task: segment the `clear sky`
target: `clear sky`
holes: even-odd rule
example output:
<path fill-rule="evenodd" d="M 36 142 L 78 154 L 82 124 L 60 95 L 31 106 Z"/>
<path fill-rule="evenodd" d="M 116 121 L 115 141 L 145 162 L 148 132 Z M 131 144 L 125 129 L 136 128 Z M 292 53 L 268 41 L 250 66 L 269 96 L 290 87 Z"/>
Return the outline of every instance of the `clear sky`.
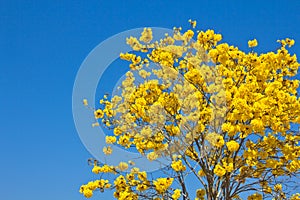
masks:
<path fill-rule="evenodd" d="M 108 1 L 96 0 L 84 1 L 71 0 L 32 1 L 0 0 L 0 122 L 0 199 L 11 200 L 55 200 L 79 200 L 84 199 L 78 192 L 79 186 L 94 178 L 87 163 L 87 159 L 91 156 L 82 144 L 75 129 L 72 114 L 72 90 L 77 71 L 83 61 L 90 51 L 102 41 L 115 34 L 129 29 L 148 26 L 171 28 L 175 26 L 185 26 L 189 18 L 197 20 L 199 29 L 205 29 L 210 28 L 223 35 L 224 41 L 239 46 L 242 50 L 247 50 L 247 41 L 254 38 L 258 39 L 259 45 L 257 49 L 261 52 L 273 50 L 278 46 L 275 40 L 287 37 L 295 39 L 297 44 L 290 50 L 300 56 L 300 1 L 296 0 L 284 1 L 270 0 L 232 1 L 165 1 L 161 0 L 143 1 Z M 94 199 L 111 199 L 110 195 L 105 194 Z"/>

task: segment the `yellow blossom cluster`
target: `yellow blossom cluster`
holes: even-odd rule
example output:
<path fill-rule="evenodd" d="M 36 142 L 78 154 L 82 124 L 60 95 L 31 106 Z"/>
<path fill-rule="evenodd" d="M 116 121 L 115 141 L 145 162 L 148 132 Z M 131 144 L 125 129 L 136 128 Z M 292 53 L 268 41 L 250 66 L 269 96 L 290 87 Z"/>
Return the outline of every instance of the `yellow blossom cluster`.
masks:
<path fill-rule="evenodd" d="M 222 177 L 223 176 L 226 174 L 226 169 L 220 165 L 218 164 L 217 164 L 214 169 L 214 173 L 218 176 Z"/>
<path fill-rule="evenodd" d="M 295 193 L 297 194 L 292 195 L 291 200 L 300 200 L 300 193 Z"/>
<path fill-rule="evenodd" d="M 197 42 L 203 46 L 204 48 L 205 49 L 209 49 L 216 45 L 222 38 L 222 35 L 220 34 L 215 34 L 214 30 L 210 30 L 210 29 L 204 32 L 203 31 L 199 32 L 198 36 L 197 37 Z"/>
<path fill-rule="evenodd" d="M 115 173 L 115 167 L 113 166 L 109 166 L 105 164 L 104 165 L 100 167 L 101 166 L 95 165 L 94 166 L 92 170 L 92 172 L 96 174 L 103 173 Z"/>
<path fill-rule="evenodd" d="M 160 194 L 161 194 L 167 191 L 167 190 L 171 185 L 172 184 L 174 179 L 172 178 L 159 178 L 155 180 L 154 179 L 153 183 L 157 192 Z"/>
<path fill-rule="evenodd" d="M 106 136 L 106 143 L 108 144 L 112 144 L 116 142 L 116 137 L 114 136 Z"/>
<path fill-rule="evenodd" d="M 111 185 L 108 180 L 100 179 L 101 180 L 92 181 L 85 185 L 82 185 L 80 188 L 80 193 L 81 193 L 87 198 L 88 198 L 92 197 L 93 193 L 93 191 L 98 190 L 96 189 L 104 190 L 102 189 L 107 189 L 111 187 Z"/>
<path fill-rule="evenodd" d="M 174 200 L 178 200 L 181 196 L 181 190 L 179 189 L 174 190 L 174 193 L 172 195 L 172 199 Z"/>
<path fill-rule="evenodd" d="M 257 40 L 255 39 L 251 40 L 248 41 L 248 46 L 251 47 L 256 47 L 258 44 Z"/>
<path fill-rule="evenodd" d="M 254 194 L 250 196 L 248 196 L 247 200 L 262 200 L 263 199 L 261 194 L 257 193 Z"/>
<path fill-rule="evenodd" d="M 109 146 L 105 147 L 103 147 L 103 152 L 105 155 L 109 155 L 112 154 L 113 151 L 111 147 Z"/>
<path fill-rule="evenodd" d="M 186 170 L 186 166 L 184 164 L 183 166 L 182 160 L 176 160 L 178 161 L 173 161 L 171 165 L 171 166 L 174 170 L 174 171 L 178 172 L 179 171 L 185 171 Z"/>
<path fill-rule="evenodd" d="M 206 195 L 205 189 L 198 189 L 196 192 L 196 200 L 204 200 L 205 198 L 204 199 L 205 193 Z"/>
<path fill-rule="evenodd" d="M 211 133 L 207 134 L 206 138 L 205 139 L 210 142 L 211 145 L 221 148 L 224 144 L 224 140 L 223 136 L 222 136 L 218 134 L 213 132 L 214 133 Z"/>
<path fill-rule="evenodd" d="M 145 43 L 148 43 L 153 39 L 152 32 L 151 28 L 144 28 L 144 30 L 141 34 L 141 38 L 140 36 L 139 40 Z"/>
<path fill-rule="evenodd" d="M 228 142 L 227 141 L 226 145 L 229 151 L 232 152 L 237 151 L 239 148 L 239 143 L 233 140 L 232 140 Z"/>

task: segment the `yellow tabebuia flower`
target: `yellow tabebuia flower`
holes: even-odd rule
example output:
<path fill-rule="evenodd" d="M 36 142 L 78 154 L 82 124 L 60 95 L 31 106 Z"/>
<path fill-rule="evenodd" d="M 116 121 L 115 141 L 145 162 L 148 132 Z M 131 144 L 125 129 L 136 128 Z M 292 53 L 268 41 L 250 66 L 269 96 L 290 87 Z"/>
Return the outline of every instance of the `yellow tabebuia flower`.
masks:
<path fill-rule="evenodd" d="M 247 197 L 247 200 L 262 200 L 263 199 L 261 194 L 257 193 L 256 193 L 252 195 Z"/>
<path fill-rule="evenodd" d="M 83 195 L 87 198 L 89 198 L 93 196 L 93 191 L 88 189 L 86 189 L 83 191 Z"/>
<path fill-rule="evenodd" d="M 198 175 L 201 176 L 205 176 L 205 173 L 202 169 L 198 171 Z"/>
<path fill-rule="evenodd" d="M 274 190 L 277 191 L 281 191 L 282 189 L 282 185 L 281 184 L 277 184 L 274 186 Z"/>
<path fill-rule="evenodd" d="M 223 137 L 220 135 L 216 133 L 209 133 L 206 137 L 205 139 L 211 143 L 209 144 L 212 144 L 214 146 L 219 147 L 219 148 L 223 146 L 225 142 L 224 141 Z"/>
<path fill-rule="evenodd" d="M 103 147 L 103 152 L 105 155 L 109 155 L 112 154 L 113 151 L 111 147 L 109 146 L 105 147 Z"/>
<path fill-rule="evenodd" d="M 88 106 L 88 102 L 87 99 L 83 99 L 83 102 L 84 106 Z"/>
<path fill-rule="evenodd" d="M 179 189 L 174 190 L 174 193 L 172 195 L 172 199 L 174 200 L 178 200 L 180 198 L 181 194 L 181 190 Z"/>
<path fill-rule="evenodd" d="M 106 136 L 106 143 L 108 144 L 112 144 L 116 142 L 117 140 L 118 139 L 114 136 Z"/>
<path fill-rule="evenodd" d="M 101 172 L 101 167 L 100 167 L 96 165 L 95 165 L 92 170 L 93 173 L 98 174 Z"/>
<path fill-rule="evenodd" d="M 217 164 L 214 169 L 214 172 L 216 175 L 221 177 L 225 175 L 226 172 L 225 167 L 224 169 L 221 165 Z"/>
<path fill-rule="evenodd" d="M 179 161 L 173 161 L 171 165 L 171 166 L 176 172 L 181 171 L 185 171 L 186 170 L 186 166 L 184 164 L 183 166 L 182 160 L 177 160 Z"/>
<path fill-rule="evenodd" d="M 154 179 L 153 183 L 157 192 L 160 194 L 164 193 L 169 188 L 173 182 L 174 178 L 159 178 L 155 180 Z"/>
<path fill-rule="evenodd" d="M 140 40 L 141 41 L 146 42 L 144 43 L 149 43 L 153 38 L 152 33 L 152 29 L 150 28 L 144 28 L 144 29 L 141 35 Z"/>
<path fill-rule="evenodd" d="M 118 168 L 122 171 L 124 171 L 128 169 L 128 164 L 125 162 L 120 162 L 118 166 Z"/>
<path fill-rule="evenodd" d="M 204 189 L 198 189 L 196 192 L 196 197 L 199 198 L 203 198 L 206 193 Z"/>
<path fill-rule="evenodd" d="M 96 119 L 103 118 L 104 117 L 104 113 L 103 110 L 99 109 L 98 108 L 95 112 L 94 110 L 94 115 Z"/>
<path fill-rule="evenodd" d="M 248 46 L 251 47 L 256 47 L 258 44 L 257 40 L 255 39 L 251 40 L 248 41 Z"/>
<path fill-rule="evenodd" d="M 151 153 L 148 153 L 147 158 L 148 160 L 152 161 L 157 159 L 158 157 L 157 153 L 153 152 L 149 152 Z"/>
<path fill-rule="evenodd" d="M 233 140 L 232 140 L 228 142 L 226 142 L 226 145 L 229 151 L 232 152 L 237 151 L 239 148 L 239 143 Z"/>

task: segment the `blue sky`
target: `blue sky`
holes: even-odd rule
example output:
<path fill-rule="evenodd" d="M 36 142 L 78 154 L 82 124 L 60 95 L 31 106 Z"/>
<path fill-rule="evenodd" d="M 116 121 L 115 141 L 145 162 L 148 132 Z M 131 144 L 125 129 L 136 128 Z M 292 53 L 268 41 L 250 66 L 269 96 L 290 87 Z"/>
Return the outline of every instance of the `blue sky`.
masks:
<path fill-rule="evenodd" d="M 263 52 L 273 50 L 278 46 L 275 40 L 287 37 L 295 39 L 297 44 L 290 51 L 300 55 L 300 15 L 298 11 L 300 7 L 300 1 L 295 0 L 285 1 L 268 0 L 264 1 L 253 0 L 249 1 L 170 1 L 154 0 L 148 3 L 141 1 L 68 1 L 30 1 L 0 0 L 0 7 L 0 118 L 0 156 L 1 160 L 0 171 L 0 191 L 1 199 L 17 200 L 21 199 L 40 200 L 51 200 L 55 199 L 72 200 L 85 199 L 77 192 L 80 185 L 95 177 L 91 173 L 86 160 L 91 156 L 82 144 L 75 129 L 72 114 L 72 90 L 77 71 L 85 58 L 93 48 L 110 36 L 129 29 L 148 26 L 171 28 L 175 26 L 185 26 L 189 18 L 197 20 L 199 29 L 213 28 L 216 32 L 223 34 L 224 41 L 239 46 L 242 50 L 247 50 L 247 41 L 255 37 L 259 43 L 258 51 Z M 111 199 L 109 195 L 105 194 L 94 199 Z"/>

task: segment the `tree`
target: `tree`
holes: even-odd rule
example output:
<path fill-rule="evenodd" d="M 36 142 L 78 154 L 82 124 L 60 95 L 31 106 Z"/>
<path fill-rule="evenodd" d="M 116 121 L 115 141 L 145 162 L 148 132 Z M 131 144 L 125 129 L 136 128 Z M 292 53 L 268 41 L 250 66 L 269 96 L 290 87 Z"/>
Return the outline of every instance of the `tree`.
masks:
<path fill-rule="evenodd" d="M 121 53 L 120 58 L 129 62 L 130 69 L 120 87 L 120 93 L 100 100 L 101 106 L 93 111 L 98 122 L 93 125 L 100 124 L 113 131 L 114 135 L 106 137 L 107 146 L 103 150 L 106 155 L 113 153 L 110 144 L 116 144 L 125 148 L 133 148 L 151 161 L 160 158 L 170 159 L 171 163 L 162 169 L 164 173 L 161 177 L 153 178 L 150 174 L 135 167 L 132 161 L 125 161 L 115 166 L 93 162 L 92 172 L 100 175 L 111 174 L 114 178 L 95 180 L 81 186 L 80 191 L 86 197 L 91 197 L 94 190 L 113 189 L 115 199 L 190 199 L 196 195 L 196 199 L 222 200 L 237 199 L 246 192 L 248 199 L 300 199 L 300 194 L 293 194 L 296 190 L 300 166 L 300 148 L 299 143 L 300 135 L 297 129 L 300 122 L 300 103 L 297 92 L 299 81 L 295 78 L 299 65 L 296 56 L 289 53 L 287 49 L 295 44 L 293 39 L 278 40 L 279 48 L 274 52 L 257 54 L 253 48 L 258 45 L 256 39 L 248 41 L 250 52 L 244 52 L 226 43 L 221 43 L 222 36 L 211 30 L 195 32 L 196 21 L 190 21 L 191 29 L 181 34 L 181 28 L 174 28 L 174 35 L 167 35 L 159 41 L 152 42 L 152 30 L 146 27 L 139 38 L 129 37 L 126 42 L 134 49 L 131 53 Z M 189 191 L 186 175 L 194 176 L 200 188 L 194 192 Z M 83 102 L 87 106 L 87 99 Z"/>

